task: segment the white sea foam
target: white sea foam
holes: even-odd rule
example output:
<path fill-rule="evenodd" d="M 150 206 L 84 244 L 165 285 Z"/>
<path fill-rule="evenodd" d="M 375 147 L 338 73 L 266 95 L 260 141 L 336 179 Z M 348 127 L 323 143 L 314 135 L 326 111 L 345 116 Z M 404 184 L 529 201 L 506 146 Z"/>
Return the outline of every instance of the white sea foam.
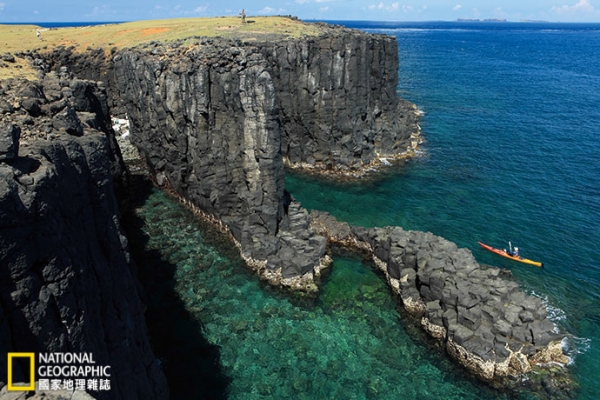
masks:
<path fill-rule="evenodd" d="M 586 353 L 591 347 L 592 339 L 588 338 L 582 338 L 570 335 L 563 338 L 562 345 L 563 351 L 571 360 L 569 364 L 570 365 L 574 363 L 577 356 Z"/>
<path fill-rule="evenodd" d="M 566 320 L 567 316 L 565 312 L 561 309 L 553 306 L 549 304 L 546 301 L 546 306 L 548 313 L 548 317 L 551 321 L 556 322 L 562 321 Z"/>
<path fill-rule="evenodd" d="M 126 114 L 126 118 L 124 119 L 113 117 L 112 120 L 112 129 L 122 137 L 126 137 L 128 136 L 130 132 L 129 127 L 130 129 L 130 124 Z"/>
<path fill-rule="evenodd" d="M 425 158 L 429 156 L 429 155 L 426 150 L 423 150 L 422 148 L 418 148 L 414 150 L 414 158 Z M 419 144 L 422 144 L 422 142 L 419 142 Z"/>
<path fill-rule="evenodd" d="M 590 349 L 592 341 L 590 338 L 583 338 L 567 333 L 561 343 L 564 352 L 570 359 L 569 365 L 573 364 L 577 356 L 585 353 Z M 547 295 L 540 295 L 534 291 L 530 291 L 529 294 L 542 300 L 546 306 L 548 319 L 557 324 L 567 320 L 567 315 L 565 311 L 557 307 L 550 305 Z M 558 327 L 555 327 L 554 333 L 559 333 Z"/>
<path fill-rule="evenodd" d="M 556 323 L 567 320 L 567 315 L 564 310 L 561 309 L 550 304 L 547 295 L 541 295 L 533 291 L 529 291 L 529 295 L 536 297 L 542 300 L 546 307 L 547 313 L 548 318 L 552 321 Z"/>

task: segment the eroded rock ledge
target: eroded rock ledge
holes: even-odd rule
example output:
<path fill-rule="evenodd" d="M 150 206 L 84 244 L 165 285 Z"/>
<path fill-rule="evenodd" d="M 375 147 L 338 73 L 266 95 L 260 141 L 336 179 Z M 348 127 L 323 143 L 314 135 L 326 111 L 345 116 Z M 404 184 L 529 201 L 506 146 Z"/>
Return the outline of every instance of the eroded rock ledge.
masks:
<path fill-rule="evenodd" d="M 479 377 L 487 381 L 530 372 L 536 366 L 552 363 L 568 364 L 569 360 L 563 353 L 561 343 L 563 337 L 554 323 L 547 318 L 546 306 L 540 299 L 523 293 L 517 283 L 503 277 L 500 268 L 484 268 L 478 264 L 469 250 L 458 248 L 454 243 L 430 233 L 414 231 L 406 231 L 399 227 L 392 227 L 365 229 L 340 222 L 328 214 L 314 211 L 310 214 L 311 226 L 330 241 L 365 251 L 372 257 L 385 276 L 394 293 L 398 295 L 405 309 L 418 320 L 426 332 L 443 343 L 448 353 L 460 363 Z"/>

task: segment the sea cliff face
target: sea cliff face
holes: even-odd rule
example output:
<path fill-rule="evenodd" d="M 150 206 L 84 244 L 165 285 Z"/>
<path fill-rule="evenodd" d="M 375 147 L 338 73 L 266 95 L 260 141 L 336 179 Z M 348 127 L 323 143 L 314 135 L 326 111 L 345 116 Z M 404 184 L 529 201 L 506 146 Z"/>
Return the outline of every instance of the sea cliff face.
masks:
<path fill-rule="evenodd" d="M 169 187 L 183 199 L 223 223 L 237 242 L 245 259 L 270 281 L 288 286 L 315 289 L 309 284 L 327 262 L 324 256 L 325 240 L 309 229 L 306 211 L 294 204 L 284 187 L 284 161 L 290 165 L 340 171 L 363 171 L 380 156 L 390 157 L 408 152 L 419 131 L 415 107 L 399 100 L 396 95 L 398 55 L 396 41 L 390 38 L 339 29 L 315 38 L 277 43 L 248 43 L 216 39 L 201 40 L 197 44 L 165 46 L 157 44 L 119 52 L 114 58 L 114 85 L 131 121 L 132 139 L 153 171 L 158 184 Z"/>
<path fill-rule="evenodd" d="M 342 34 L 331 34 L 304 41 L 290 41 L 262 46 L 261 51 L 272 67 L 273 80 L 280 106 L 279 113 L 283 133 L 281 152 L 288 166 L 358 173 L 374 163 L 381 157 L 396 157 L 413 149 L 419 133 L 418 116 L 414 105 L 398 98 L 396 91 L 398 84 L 398 45 L 394 38 L 381 35 L 370 35 L 345 29 Z"/>
<path fill-rule="evenodd" d="M 191 49 L 176 48 L 177 55 L 164 54 L 160 57 L 131 50 L 124 51 L 115 57 L 115 75 L 131 124 L 132 141 L 138 147 L 154 174 L 157 183 L 170 189 L 193 207 L 222 223 L 235 239 L 248 263 L 273 282 L 300 277 L 316 273 L 323 260 L 325 240 L 308 229 L 307 213 L 292 203 L 284 189 L 284 172 L 281 151 L 281 127 L 271 70 L 268 63 L 256 48 L 237 47 L 229 44 L 211 44 Z M 298 284 L 295 280 L 285 283 L 292 286 Z"/>
<path fill-rule="evenodd" d="M 115 135 L 107 129 L 106 91 L 94 82 L 73 79 L 66 74 L 50 74 L 40 82 L 2 82 L 3 99 L 11 109 L 1 115 L 0 134 L 4 148 L 13 148 L 0 160 L 0 352 L 61 352 L 92 353 L 97 364 L 111 366 L 111 390 L 92 393 L 96 399 L 168 398 L 168 390 L 165 379 L 149 344 L 135 268 L 128 251 L 127 240 L 120 226 L 114 184 L 122 175 L 118 153 L 111 146 Z M 30 376 L 17 365 L 13 371 L 13 382 L 22 381 Z M 0 377 L 7 377 L 7 366 L 5 360 L 0 365 Z"/>

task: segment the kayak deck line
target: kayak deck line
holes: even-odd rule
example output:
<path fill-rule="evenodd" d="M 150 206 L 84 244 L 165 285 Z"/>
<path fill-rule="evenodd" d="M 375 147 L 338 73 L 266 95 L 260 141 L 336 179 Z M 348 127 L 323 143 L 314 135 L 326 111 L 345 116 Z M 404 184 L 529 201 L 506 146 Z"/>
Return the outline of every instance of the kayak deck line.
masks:
<path fill-rule="evenodd" d="M 479 241 L 478 240 L 478 244 L 485 249 L 491 252 L 506 258 L 516 261 L 543 268 L 543 262 L 534 261 L 520 256 L 514 256 L 503 250 L 498 249 L 488 245 Z"/>

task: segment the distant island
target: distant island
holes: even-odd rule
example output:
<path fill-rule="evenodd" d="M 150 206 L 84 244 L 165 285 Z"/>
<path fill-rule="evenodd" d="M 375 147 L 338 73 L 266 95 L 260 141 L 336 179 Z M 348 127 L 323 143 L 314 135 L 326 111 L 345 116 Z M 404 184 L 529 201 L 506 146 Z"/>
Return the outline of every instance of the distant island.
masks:
<path fill-rule="evenodd" d="M 459 18 L 454 21 L 457 22 L 511 22 L 504 19 L 491 18 L 485 19 L 479 19 L 463 18 Z M 540 20 L 536 20 L 522 19 L 517 22 L 532 23 L 547 23 L 550 21 Z"/>
<path fill-rule="evenodd" d="M 475 19 L 463 18 L 459 18 L 455 21 L 460 22 L 507 22 L 507 20 L 505 19 Z"/>

